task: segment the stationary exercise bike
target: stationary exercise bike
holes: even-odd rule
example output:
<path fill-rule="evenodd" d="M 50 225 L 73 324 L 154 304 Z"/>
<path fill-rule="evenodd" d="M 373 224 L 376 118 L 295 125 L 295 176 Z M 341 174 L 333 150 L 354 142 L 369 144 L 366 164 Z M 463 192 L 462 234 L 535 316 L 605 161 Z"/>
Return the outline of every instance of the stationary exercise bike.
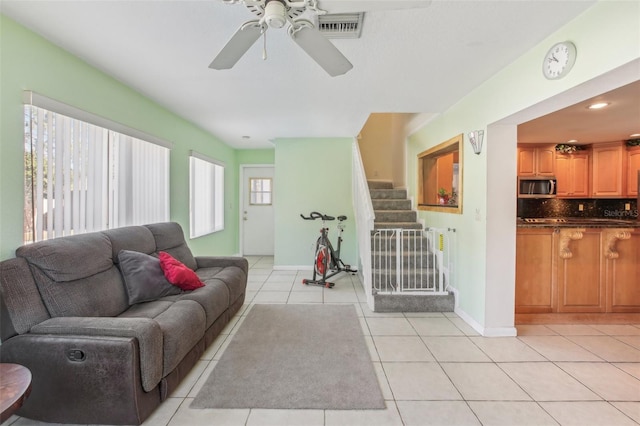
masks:
<path fill-rule="evenodd" d="M 335 251 L 328 237 L 329 228 L 324 226 L 325 221 L 331 221 L 337 218 L 313 211 L 308 216 L 300 215 L 304 220 L 311 220 L 322 219 L 323 226 L 320 230 L 320 235 L 316 241 L 315 254 L 313 269 L 313 279 L 303 279 L 302 283 L 306 285 L 310 284 L 323 286 L 327 288 L 333 287 L 335 283 L 326 280 L 342 272 L 357 273 L 357 269 L 353 269 L 350 265 L 345 264 L 340 258 L 340 253 L 342 241 L 342 234 L 345 226 L 341 223 L 348 218 L 343 215 L 337 217 L 338 223 L 338 239 L 337 248 Z"/>

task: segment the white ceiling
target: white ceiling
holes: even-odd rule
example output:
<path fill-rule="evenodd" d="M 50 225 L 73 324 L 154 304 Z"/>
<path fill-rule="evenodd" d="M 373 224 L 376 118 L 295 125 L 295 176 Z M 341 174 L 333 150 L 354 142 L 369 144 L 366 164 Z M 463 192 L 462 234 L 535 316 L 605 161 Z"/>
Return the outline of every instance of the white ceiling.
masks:
<path fill-rule="evenodd" d="M 586 144 L 601 142 L 610 142 L 631 139 L 633 134 L 640 134 L 640 80 L 607 92 L 533 120 L 518 125 L 518 143 L 559 143 Z M 595 102 L 605 102 L 609 104 L 606 108 L 593 110 L 587 107 Z"/>
<path fill-rule="evenodd" d="M 262 39 L 257 42 L 231 70 L 218 71 L 207 68 L 211 61 L 243 22 L 254 18 L 244 6 L 224 4 L 221 0 L 127 0 L 60 1 L 0 0 L 0 11 L 61 47 L 237 148 L 255 148 L 272 147 L 271 140 L 287 137 L 352 137 L 358 134 L 371 112 L 389 112 L 438 114 L 453 105 L 473 89 L 595 3 L 595 0 L 514 1 L 414 0 L 396 1 L 395 5 L 422 6 L 416 9 L 372 11 L 365 15 L 361 39 L 331 40 L 355 67 L 344 76 L 330 77 L 289 38 L 285 31 L 270 29 L 267 33 L 268 60 L 262 60 Z M 395 0 L 350 0 L 352 4 L 388 6 Z M 345 5 L 345 0 L 320 0 L 318 4 L 332 12 L 331 4 Z"/>

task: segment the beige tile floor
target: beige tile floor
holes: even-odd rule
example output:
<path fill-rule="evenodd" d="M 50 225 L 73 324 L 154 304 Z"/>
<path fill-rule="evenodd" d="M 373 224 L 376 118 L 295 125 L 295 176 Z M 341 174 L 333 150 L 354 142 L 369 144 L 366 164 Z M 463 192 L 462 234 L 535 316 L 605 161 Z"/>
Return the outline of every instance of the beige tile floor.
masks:
<path fill-rule="evenodd" d="M 640 324 L 620 325 L 534 325 L 518 327 L 518 338 L 483 338 L 453 313 L 372 313 L 367 306 L 358 277 L 342 274 L 333 289 L 301 285 L 301 279 L 310 277 L 309 271 L 273 271 L 273 257 L 249 257 L 250 269 L 246 304 L 227 327 L 177 389 L 144 424 L 148 426 L 243 425 L 251 426 L 266 425 L 364 425 L 600 425 L 640 425 Z M 212 370 L 251 306 L 257 303 L 349 303 L 356 307 L 387 406 L 385 410 L 338 410 L 190 409 L 189 405 Z M 2 424 L 19 426 L 43 424 L 15 417 Z"/>

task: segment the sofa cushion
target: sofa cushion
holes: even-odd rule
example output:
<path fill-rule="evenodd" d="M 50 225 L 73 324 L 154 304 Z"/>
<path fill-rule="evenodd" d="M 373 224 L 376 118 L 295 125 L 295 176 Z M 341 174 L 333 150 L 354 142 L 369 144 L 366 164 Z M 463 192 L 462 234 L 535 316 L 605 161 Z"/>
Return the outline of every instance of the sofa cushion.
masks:
<path fill-rule="evenodd" d="M 200 304 L 192 300 L 178 300 L 174 302 L 165 300 L 159 300 L 135 305 L 120 315 L 119 318 L 148 318 L 157 323 L 162 333 L 163 351 L 162 373 L 163 377 L 170 373 L 204 335 L 206 324 L 206 313 Z"/>
<path fill-rule="evenodd" d="M 170 283 L 186 291 L 194 290 L 203 286 L 204 285 L 195 272 L 184 264 L 165 252 L 161 251 L 159 254 L 160 265 L 165 276 Z"/>
<path fill-rule="evenodd" d="M 203 338 L 205 330 L 206 316 L 204 310 L 197 302 L 189 300 L 179 300 L 171 305 L 168 309 L 158 315 L 153 319 L 158 323 L 163 334 L 163 377 L 171 373 L 189 351 Z"/>
<path fill-rule="evenodd" d="M 16 255 L 24 259 L 28 262 L 44 304 L 52 317 L 67 316 L 90 317 L 105 316 L 103 317 L 116 316 L 128 308 L 128 301 L 120 272 L 113 263 L 111 242 L 103 233 L 97 232 L 52 239 L 23 246 L 16 250 Z"/>
<path fill-rule="evenodd" d="M 68 282 L 88 277 L 107 270 L 113 266 L 112 247 L 109 239 L 101 233 L 88 233 L 47 240 L 19 247 L 16 251 L 16 256 L 25 258 L 31 266 L 37 268 L 52 281 L 59 282 Z"/>
<path fill-rule="evenodd" d="M 118 263 L 118 255 L 121 250 L 127 250 L 150 254 L 155 253 L 156 247 L 154 236 L 149 229 L 143 226 L 129 226 L 118 228 L 102 231 L 102 233 L 108 237 L 112 246 L 112 254 L 114 263 Z"/>
<path fill-rule="evenodd" d="M 33 267 L 32 272 L 45 305 L 52 317 L 72 316 L 77 317 L 111 317 L 116 316 L 128 308 L 128 301 L 121 274 L 117 267 L 113 266 L 108 270 L 83 279 L 61 283 L 50 280 L 37 269 Z"/>
<path fill-rule="evenodd" d="M 197 269 L 197 264 L 195 259 L 184 238 L 184 234 L 181 226 L 177 223 L 173 222 L 161 223 L 145 225 L 151 232 L 155 238 L 156 246 L 156 252 L 164 251 L 183 263 L 188 267 L 193 270 Z"/>
<path fill-rule="evenodd" d="M 154 318 L 159 315 L 163 312 L 170 308 L 174 301 L 166 300 L 154 300 L 156 301 L 145 302 L 133 305 L 117 317 L 121 318 Z"/>
<path fill-rule="evenodd" d="M 223 270 L 225 268 L 219 267 L 201 267 L 196 270 L 197 275 L 206 285 L 206 280 L 213 278 Z"/>
<path fill-rule="evenodd" d="M 45 320 L 50 318 L 49 314 L 43 303 L 26 261 L 22 258 L 14 258 L 0 262 L 0 339 L 3 341 L 17 334 L 27 333 L 33 326 Z"/>
<path fill-rule="evenodd" d="M 247 276 L 242 268 L 234 266 L 231 266 L 224 268 L 216 274 L 214 278 L 211 278 L 206 281 L 207 285 L 211 282 L 219 281 L 225 284 L 229 291 L 229 305 L 231 305 L 240 297 L 245 293 L 246 288 Z"/>
<path fill-rule="evenodd" d="M 160 260 L 150 255 L 134 251 L 126 250 L 121 250 L 118 255 L 119 267 L 122 273 L 130 305 L 158 299 L 164 296 L 176 294 L 181 292 L 180 288 L 171 284 L 166 278 L 160 265 Z"/>
<path fill-rule="evenodd" d="M 214 281 L 205 281 L 205 286 L 189 292 L 185 292 L 178 296 L 172 296 L 162 299 L 167 300 L 177 297 L 181 300 L 192 300 L 198 302 L 204 309 L 206 316 L 206 328 L 208 328 L 229 308 L 229 292 L 227 286 L 223 282 L 212 280 Z M 197 271 L 200 273 L 201 269 Z"/>

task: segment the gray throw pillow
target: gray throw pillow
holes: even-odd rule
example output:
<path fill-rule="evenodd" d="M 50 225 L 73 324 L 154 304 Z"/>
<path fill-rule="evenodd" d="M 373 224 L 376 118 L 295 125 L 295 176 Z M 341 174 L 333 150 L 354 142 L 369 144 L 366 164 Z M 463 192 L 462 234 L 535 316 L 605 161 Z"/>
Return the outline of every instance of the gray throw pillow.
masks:
<path fill-rule="evenodd" d="M 123 276 L 126 290 L 128 295 L 129 305 L 155 300 L 164 296 L 173 295 L 181 293 L 181 289 L 171 284 L 166 278 L 161 268 L 159 259 L 144 253 L 126 250 L 121 250 L 118 254 L 119 267 Z"/>

